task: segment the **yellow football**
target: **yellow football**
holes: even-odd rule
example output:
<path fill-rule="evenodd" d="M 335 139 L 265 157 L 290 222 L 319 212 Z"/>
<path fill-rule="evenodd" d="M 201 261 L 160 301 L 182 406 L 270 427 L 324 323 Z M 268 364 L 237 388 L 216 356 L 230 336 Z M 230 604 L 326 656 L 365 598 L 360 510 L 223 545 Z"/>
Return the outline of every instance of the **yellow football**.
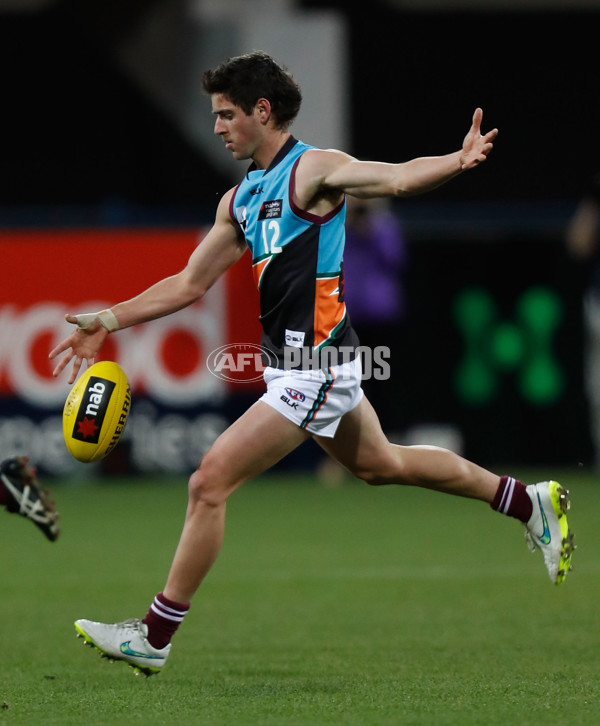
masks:
<path fill-rule="evenodd" d="M 89 367 L 74 384 L 67 398 L 63 411 L 63 432 L 66 445 L 72 456 L 80 462 L 89 463 L 101 459 L 111 452 L 119 441 L 126 424 L 131 404 L 130 389 L 126 375 L 121 367 L 113 361 L 101 361 Z"/>

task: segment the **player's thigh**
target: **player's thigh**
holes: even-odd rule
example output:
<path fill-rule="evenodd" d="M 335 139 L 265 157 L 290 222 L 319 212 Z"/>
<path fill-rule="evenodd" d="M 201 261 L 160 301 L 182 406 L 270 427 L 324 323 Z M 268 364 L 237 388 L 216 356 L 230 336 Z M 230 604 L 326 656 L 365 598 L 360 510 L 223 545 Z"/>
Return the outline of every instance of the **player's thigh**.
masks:
<path fill-rule="evenodd" d="M 383 431 L 376 413 L 365 395 L 361 402 L 353 409 L 343 416 L 334 437 L 330 439 L 315 436 L 315 441 L 329 454 L 356 476 L 368 480 L 396 467 L 398 462 L 392 452 L 392 448 Z"/>
<path fill-rule="evenodd" d="M 234 485 L 260 474 L 268 469 L 306 440 L 309 435 L 263 401 L 258 401 L 219 436 L 203 460 L 202 467 L 210 469 L 214 476 L 222 481 L 226 480 Z"/>

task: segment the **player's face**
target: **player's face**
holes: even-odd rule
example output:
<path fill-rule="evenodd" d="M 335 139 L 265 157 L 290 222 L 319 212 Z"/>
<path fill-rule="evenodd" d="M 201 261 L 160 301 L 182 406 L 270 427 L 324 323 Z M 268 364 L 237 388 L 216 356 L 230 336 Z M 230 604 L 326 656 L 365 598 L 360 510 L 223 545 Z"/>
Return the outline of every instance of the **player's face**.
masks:
<path fill-rule="evenodd" d="M 234 105 L 224 94 L 212 94 L 212 110 L 216 117 L 214 129 L 215 134 L 221 136 L 227 149 L 231 151 L 235 159 L 241 160 L 251 158 L 259 144 L 261 136 L 261 125 L 254 114 L 248 115 L 238 106 Z"/>

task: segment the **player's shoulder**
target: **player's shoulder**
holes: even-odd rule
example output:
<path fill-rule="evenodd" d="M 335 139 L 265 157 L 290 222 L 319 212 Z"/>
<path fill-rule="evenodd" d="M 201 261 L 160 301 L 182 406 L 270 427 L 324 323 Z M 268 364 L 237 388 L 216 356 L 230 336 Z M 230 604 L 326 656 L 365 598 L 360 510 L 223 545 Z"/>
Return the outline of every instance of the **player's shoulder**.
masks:
<path fill-rule="evenodd" d="M 332 148 L 324 149 L 314 147 L 310 147 L 301 155 L 300 163 L 307 165 L 334 165 L 352 158 L 349 154 L 341 150 Z"/>
<path fill-rule="evenodd" d="M 329 149 L 309 148 L 302 155 L 299 162 L 297 172 L 297 178 L 314 179 L 319 179 L 324 180 L 330 174 L 341 166 L 353 160 L 352 156 L 338 149 Z"/>
<path fill-rule="evenodd" d="M 236 184 L 236 185 L 227 190 L 221 197 L 219 201 L 219 206 L 223 205 L 227 206 L 230 202 L 234 195 L 239 185 L 240 184 Z"/>
<path fill-rule="evenodd" d="M 237 232 L 237 228 L 235 215 L 233 207 L 235 202 L 235 193 L 239 186 L 237 185 L 232 187 L 223 194 L 219 200 L 216 212 L 214 226 L 222 228 L 224 226 L 234 226 Z"/>
<path fill-rule="evenodd" d="M 223 194 L 219 200 L 217 208 L 217 218 L 221 215 L 228 216 L 230 211 L 230 207 L 235 196 L 235 193 L 239 185 L 239 184 L 232 187 Z"/>

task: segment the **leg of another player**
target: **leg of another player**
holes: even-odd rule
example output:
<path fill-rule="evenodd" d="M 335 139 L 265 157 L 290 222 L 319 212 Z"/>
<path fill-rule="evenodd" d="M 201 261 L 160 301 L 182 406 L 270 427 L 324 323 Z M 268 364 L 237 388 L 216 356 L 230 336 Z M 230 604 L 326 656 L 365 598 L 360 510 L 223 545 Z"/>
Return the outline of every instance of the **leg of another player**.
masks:
<path fill-rule="evenodd" d="M 182 533 L 163 593 L 169 600 L 188 604 L 217 557 L 221 547 L 224 533 L 226 501 L 233 491 L 247 480 L 261 474 L 306 440 L 307 434 L 264 402 L 258 401 L 222 434 L 203 458 L 198 469 L 190 476 L 188 505 Z"/>
<path fill-rule="evenodd" d="M 430 446 L 402 446 L 391 444 L 383 432 L 376 414 L 368 399 L 364 397 L 359 405 L 343 417 L 334 438 L 315 437 L 318 443 L 352 473 L 372 485 L 401 484 L 417 486 L 466 497 L 492 502 L 498 489 L 500 477 L 448 450 Z"/>

